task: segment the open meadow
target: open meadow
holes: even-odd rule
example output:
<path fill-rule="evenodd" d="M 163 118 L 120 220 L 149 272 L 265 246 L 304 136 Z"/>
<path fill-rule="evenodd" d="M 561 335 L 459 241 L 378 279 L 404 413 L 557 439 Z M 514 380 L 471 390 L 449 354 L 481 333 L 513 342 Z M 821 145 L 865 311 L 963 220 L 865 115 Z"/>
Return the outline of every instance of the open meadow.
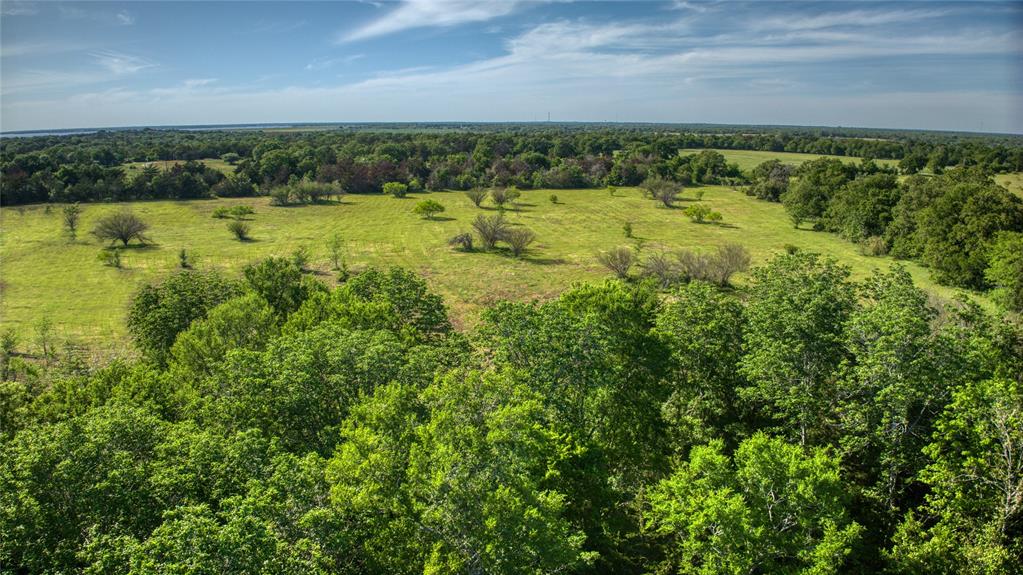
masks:
<path fill-rule="evenodd" d="M 713 149 L 725 157 L 726 162 L 738 164 L 739 168 L 745 171 L 751 170 L 763 162 L 773 159 L 778 159 L 784 164 L 797 166 L 807 161 L 822 158 L 838 159 L 844 162 L 853 163 L 859 163 L 861 158 L 850 156 L 842 156 L 815 154 L 784 152 L 749 150 Z M 876 160 L 879 165 L 897 166 L 898 160 L 882 159 Z M 699 153 L 703 149 L 683 149 L 680 153 L 687 154 Z"/>
<path fill-rule="evenodd" d="M 333 233 L 341 234 L 350 267 L 401 265 L 421 273 L 446 300 L 457 323 L 472 324 L 481 308 L 500 299 L 550 298 L 576 281 L 596 279 L 610 275 L 595 259 L 596 252 L 621 245 L 641 245 L 641 252 L 685 248 L 705 251 L 730 241 L 745 245 L 758 265 L 789 244 L 830 255 L 851 266 L 857 278 L 893 263 L 893 259 L 861 256 L 857 246 L 834 235 L 793 228 L 781 205 L 756 200 L 726 187 L 704 187 L 703 202 L 724 215 L 722 225 L 692 223 L 679 209 L 664 209 L 635 189 L 620 189 L 613 198 L 606 190 L 525 190 L 517 209 L 506 211 L 509 221 L 535 231 L 537 239 L 521 260 L 504 253 L 465 253 L 451 249 L 446 240 L 460 231 L 470 231 L 473 217 L 498 213 L 490 207 L 476 208 L 462 192 L 415 193 L 404 199 L 380 195 L 347 195 L 341 203 L 286 207 L 271 207 L 267 198 L 137 202 L 130 204 L 83 204 L 82 229 L 76 242 L 69 243 L 61 233 L 60 207 L 31 206 L 4 209 L 0 269 L 4 278 L 1 312 L 5 323 L 29 339 L 41 318 L 49 318 L 59 333 L 96 348 L 128 348 L 124 321 L 128 300 L 140 284 L 158 279 L 177 269 L 180 249 L 186 249 L 199 269 L 217 269 L 237 275 L 247 263 L 272 255 L 288 255 L 303 246 L 310 250 L 311 264 L 322 279 L 333 281 L 325 243 Z M 128 207 L 150 224 L 151 245 L 122 250 L 123 270 L 105 266 L 97 258 L 104 245 L 88 234 L 98 217 Z M 252 205 L 256 213 L 249 217 L 253 241 L 239 242 L 227 229 L 229 220 L 211 217 L 218 206 Z M 935 284 L 919 264 L 903 262 L 920 285 L 946 298 L 953 290 Z M 447 208 L 434 222 L 411 213 L 414 206 L 426 197 L 437 201 Z M 627 220 L 633 224 L 635 239 L 625 239 L 622 227 Z M 690 188 L 677 207 L 695 201 Z M 558 204 L 550 202 L 551 193 L 558 196 Z"/>

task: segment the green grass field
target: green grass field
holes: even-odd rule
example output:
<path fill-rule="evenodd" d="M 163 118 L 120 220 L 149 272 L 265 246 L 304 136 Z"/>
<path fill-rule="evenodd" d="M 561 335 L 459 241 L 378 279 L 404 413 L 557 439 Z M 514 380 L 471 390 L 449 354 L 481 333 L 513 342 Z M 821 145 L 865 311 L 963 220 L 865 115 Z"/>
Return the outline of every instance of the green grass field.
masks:
<path fill-rule="evenodd" d="M 461 192 L 437 192 L 398 199 L 387 196 L 346 196 L 343 203 L 293 207 L 270 207 L 266 198 L 138 202 L 129 206 L 149 223 L 152 245 L 123 252 L 124 270 L 103 266 L 97 257 L 103 246 L 87 233 L 99 217 L 124 206 L 115 204 L 85 204 L 78 242 L 70 244 L 62 237 L 59 205 L 47 213 L 42 205 L 3 210 L 0 243 L 0 275 L 3 279 L 0 309 L 4 326 L 15 328 L 23 338 L 31 338 L 35 325 L 46 316 L 60 333 L 99 349 L 119 349 L 126 346 L 124 320 L 130 296 L 141 283 L 159 279 L 177 268 L 180 248 L 194 252 L 198 268 L 238 274 L 245 264 L 272 255 L 288 255 L 299 246 L 307 246 L 322 279 L 331 281 L 325 243 L 334 232 L 342 233 L 351 267 L 398 264 L 418 271 L 447 302 L 457 323 L 471 326 L 481 307 L 502 299 L 550 298 L 577 281 L 598 279 L 609 275 L 594 258 L 597 251 L 636 242 L 625 238 L 621 226 L 628 219 L 647 250 L 682 248 L 707 249 L 730 241 L 745 244 L 758 264 L 790 244 L 834 256 L 852 267 L 857 278 L 892 263 L 892 259 L 864 257 L 855 245 L 830 234 L 793 228 L 780 204 L 762 202 L 725 187 L 706 187 L 703 201 L 724 214 L 724 225 L 690 223 L 680 209 L 665 209 L 633 189 L 621 189 L 615 198 L 603 190 L 524 191 L 519 210 L 507 213 L 510 221 L 536 231 L 537 241 L 521 261 L 499 253 L 462 253 L 447 247 L 447 238 L 469 228 L 475 215 L 497 213 L 476 208 Z M 227 221 L 210 217 L 217 206 L 251 204 L 257 212 L 251 219 L 253 242 L 239 242 L 227 231 Z M 444 217 L 430 222 L 410 213 L 414 205 L 427 196 L 447 207 Z M 946 298 L 952 291 L 934 284 L 920 265 L 905 263 L 920 285 Z M 560 200 L 555 206 L 547 198 L 555 192 Z"/>
<path fill-rule="evenodd" d="M 1022 198 L 1023 198 L 1023 173 L 1017 172 L 1018 173 L 999 174 L 995 176 L 995 181 L 1013 193 Z"/>
<path fill-rule="evenodd" d="M 163 170 L 167 170 L 175 165 L 185 162 L 178 160 L 160 160 L 149 162 L 130 162 L 121 165 L 125 168 L 127 174 L 131 175 L 142 170 L 147 165 L 152 165 Z M 211 168 L 218 170 L 225 174 L 234 173 L 235 166 L 231 165 L 220 159 L 203 159 L 198 161 Z"/>
<path fill-rule="evenodd" d="M 766 151 L 732 150 L 717 149 L 725 158 L 728 163 L 736 163 L 743 171 L 753 169 L 762 162 L 772 159 L 777 159 L 785 164 L 797 166 L 807 161 L 823 157 L 837 159 L 847 162 L 859 163 L 862 158 L 847 156 L 839 156 Z M 898 161 L 885 159 L 875 160 L 880 165 L 897 166 Z M 702 149 L 684 149 L 681 153 L 686 154 L 699 153 Z"/>

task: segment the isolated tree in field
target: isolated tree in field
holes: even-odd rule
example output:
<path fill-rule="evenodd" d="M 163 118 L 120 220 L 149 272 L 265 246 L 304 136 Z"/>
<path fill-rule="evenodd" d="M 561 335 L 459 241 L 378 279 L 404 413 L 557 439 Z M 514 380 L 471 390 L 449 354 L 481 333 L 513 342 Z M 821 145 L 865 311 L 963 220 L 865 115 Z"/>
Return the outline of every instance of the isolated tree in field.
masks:
<path fill-rule="evenodd" d="M 129 210 L 125 209 L 100 218 L 92 232 L 97 238 L 103 241 L 115 242 L 120 241 L 125 247 L 134 239 L 144 244 L 148 239 L 144 234 L 149 227 L 143 220 Z"/>
<path fill-rule="evenodd" d="M 693 221 L 697 223 L 710 222 L 714 223 L 719 221 L 723 218 L 720 213 L 712 210 L 709 206 L 701 203 L 688 206 L 682 212 Z"/>
<path fill-rule="evenodd" d="M 620 246 L 607 251 L 599 253 L 597 257 L 599 262 L 621 279 L 627 279 L 632 266 L 636 263 L 636 258 L 635 253 L 630 247 Z"/>
<path fill-rule="evenodd" d="M 719 246 L 714 258 L 713 273 L 713 281 L 721 286 L 727 286 L 730 282 L 731 277 L 736 273 L 748 271 L 751 259 L 748 251 L 742 244 L 730 243 Z"/>
<path fill-rule="evenodd" d="M 466 191 L 465 194 L 476 207 L 480 207 L 487 197 L 489 192 L 484 188 L 475 187 Z"/>
<path fill-rule="evenodd" d="M 77 202 L 65 205 L 62 210 L 63 226 L 70 240 L 74 241 L 77 236 L 77 232 L 82 211 L 80 206 Z"/>
<path fill-rule="evenodd" d="M 229 152 L 221 155 L 221 159 L 226 163 L 230 165 L 236 164 L 241 158 L 239 154 L 233 152 Z"/>
<path fill-rule="evenodd" d="M 508 230 L 508 225 L 503 216 L 499 215 L 488 217 L 479 214 L 473 222 L 472 225 L 479 235 L 484 249 L 489 250 L 493 248 L 497 242 L 503 239 L 503 235 Z"/>
<path fill-rule="evenodd" d="M 408 192 L 408 187 L 406 184 L 399 182 L 388 182 L 383 185 L 383 193 L 386 194 L 391 195 L 396 198 L 403 198 L 407 196 Z"/>
<path fill-rule="evenodd" d="M 335 232 L 335 233 L 331 235 L 326 244 L 332 267 L 333 270 L 340 270 L 343 265 L 344 256 L 343 247 L 343 239 L 340 233 Z"/>
<path fill-rule="evenodd" d="M 643 181 L 641 187 L 651 198 L 660 202 L 666 207 L 671 208 L 676 200 L 682 189 L 681 185 L 675 182 L 659 177 L 650 177 Z"/>
<path fill-rule="evenodd" d="M 250 239 L 251 226 L 248 223 L 240 220 L 233 220 L 226 225 L 228 229 L 238 241 L 246 241 Z"/>
<path fill-rule="evenodd" d="M 504 208 L 505 204 L 510 201 L 509 195 L 509 191 L 507 188 L 500 187 L 492 189 L 490 193 L 492 201 L 500 208 Z"/>
<path fill-rule="evenodd" d="M 413 210 L 413 213 L 424 216 L 427 219 L 433 220 L 436 214 L 444 212 L 445 208 L 440 203 L 430 199 L 427 199 L 417 204 Z"/>
<path fill-rule="evenodd" d="M 502 239 L 509 244 L 513 256 L 518 257 L 522 254 L 529 245 L 535 241 L 535 234 L 531 231 L 525 228 L 517 227 L 510 228 L 502 235 Z"/>

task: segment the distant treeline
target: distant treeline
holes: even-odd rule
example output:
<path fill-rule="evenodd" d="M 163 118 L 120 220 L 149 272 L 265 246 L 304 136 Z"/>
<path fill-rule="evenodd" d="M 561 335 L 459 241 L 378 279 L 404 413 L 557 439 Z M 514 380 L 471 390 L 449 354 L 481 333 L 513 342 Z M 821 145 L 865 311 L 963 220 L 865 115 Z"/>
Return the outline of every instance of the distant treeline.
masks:
<path fill-rule="evenodd" d="M 813 128 L 702 127 L 700 131 L 675 131 L 673 126 L 651 125 L 605 128 L 590 124 L 549 127 L 506 124 L 424 129 L 374 127 L 303 132 L 127 130 L 75 135 L 0 139 L 0 193 L 4 205 L 48 202 L 177 199 L 255 194 L 299 178 L 338 184 L 348 193 L 376 193 L 391 180 L 430 189 L 458 189 L 512 185 L 522 188 L 579 188 L 612 185 L 637 185 L 650 175 L 686 182 L 715 182 L 725 178 L 748 178 L 734 166 L 715 167 L 712 173 L 679 157 L 680 148 L 712 148 L 796 152 L 899 160 L 899 170 L 908 175 L 926 169 L 937 173 L 950 166 L 975 167 L 989 173 L 1023 171 L 1023 139 L 1015 136 Z M 130 173 L 123 168 L 124 163 L 221 158 L 237 166 L 229 178 L 200 164 L 183 165 L 166 174 L 153 167 Z"/>

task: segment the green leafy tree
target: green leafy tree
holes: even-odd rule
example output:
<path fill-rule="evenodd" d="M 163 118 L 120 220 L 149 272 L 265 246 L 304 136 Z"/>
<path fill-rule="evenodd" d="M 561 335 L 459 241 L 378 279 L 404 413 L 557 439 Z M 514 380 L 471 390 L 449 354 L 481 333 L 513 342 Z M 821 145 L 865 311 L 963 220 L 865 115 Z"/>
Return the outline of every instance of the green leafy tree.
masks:
<path fill-rule="evenodd" d="M 391 195 L 396 198 L 403 198 L 407 196 L 408 192 L 408 187 L 406 184 L 399 182 L 388 182 L 383 185 L 383 194 Z"/>
<path fill-rule="evenodd" d="M 64 230 L 70 240 L 74 241 L 77 236 L 82 209 L 76 201 L 75 203 L 65 205 L 62 209 L 62 215 Z"/>
<path fill-rule="evenodd" d="M 1001 232 L 995 238 L 991 245 L 989 253 L 989 265 L 985 272 L 985 277 L 989 283 L 995 287 L 992 295 L 1004 308 L 1017 312 L 1023 312 L 1023 233 L 1017 232 Z"/>
<path fill-rule="evenodd" d="M 413 210 L 413 213 L 424 216 L 427 219 L 431 220 L 435 218 L 436 214 L 444 212 L 445 210 L 444 206 L 437 201 L 428 199 L 418 203 Z"/>
<path fill-rule="evenodd" d="M 739 390 L 741 396 L 780 424 L 785 434 L 796 438 L 801 445 L 806 445 L 826 438 L 837 397 L 836 370 L 845 356 L 842 328 L 855 306 L 853 286 L 847 282 L 850 270 L 834 261 L 809 252 L 778 256 L 766 265 L 753 271 L 746 314 L 747 328 L 740 371 L 750 385 Z"/>
<path fill-rule="evenodd" d="M 240 290 L 237 283 L 224 278 L 217 273 L 184 270 L 173 274 L 160 283 L 143 285 L 134 296 L 130 305 L 127 320 L 128 329 L 137 347 L 147 356 L 159 363 L 163 363 L 178 334 L 187 329 L 194 320 L 204 317 L 207 311 L 238 294 Z"/>
<path fill-rule="evenodd" d="M 959 389 L 937 424 L 933 442 L 924 450 L 931 461 L 920 477 L 931 488 L 925 504 L 918 513 L 909 514 L 895 537 L 895 545 L 888 555 L 900 572 L 917 574 L 942 572 L 977 573 L 1014 573 L 1023 562 L 1023 547 L 1019 539 L 1023 504 L 1023 390 L 1018 381 L 997 378 L 973 382 Z"/>
<path fill-rule="evenodd" d="M 794 573 L 838 573 L 860 536 L 863 528 L 849 520 L 846 510 L 846 493 L 839 474 L 839 461 L 824 449 L 814 449 L 807 453 L 801 448 L 759 433 L 742 442 L 732 459 L 725 455 L 720 441 L 694 448 L 687 461 L 679 465 L 672 474 L 653 489 L 646 515 L 651 531 L 666 538 L 668 542 L 664 571 L 699 574 Z"/>
<path fill-rule="evenodd" d="M 316 281 L 304 278 L 301 270 L 291 259 L 280 257 L 272 257 L 248 266 L 243 270 L 247 284 L 268 303 L 280 317 L 284 317 L 298 309 L 311 294 L 326 289 Z"/>
<path fill-rule="evenodd" d="M 823 216 L 833 195 L 849 181 L 849 169 L 838 159 L 821 158 L 805 162 L 797 171 L 798 178 L 780 198 L 788 213 L 797 224 L 802 221 L 815 221 Z"/>

